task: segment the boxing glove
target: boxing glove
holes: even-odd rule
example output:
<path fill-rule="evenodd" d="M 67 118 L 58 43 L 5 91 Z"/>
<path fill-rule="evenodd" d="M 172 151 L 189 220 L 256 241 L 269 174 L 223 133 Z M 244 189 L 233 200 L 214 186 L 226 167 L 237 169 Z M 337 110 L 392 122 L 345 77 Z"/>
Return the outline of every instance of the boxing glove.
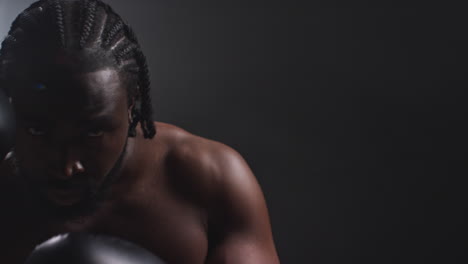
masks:
<path fill-rule="evenodd" d="M 25 264 L 47 264 L 58 263 L 77 264 L 165 264 L 162 260 L 148 251 L 130 242 L 113 237 L 83 233 L 69 233 L 56 236 L 37 246 L 28 258 Z"/>

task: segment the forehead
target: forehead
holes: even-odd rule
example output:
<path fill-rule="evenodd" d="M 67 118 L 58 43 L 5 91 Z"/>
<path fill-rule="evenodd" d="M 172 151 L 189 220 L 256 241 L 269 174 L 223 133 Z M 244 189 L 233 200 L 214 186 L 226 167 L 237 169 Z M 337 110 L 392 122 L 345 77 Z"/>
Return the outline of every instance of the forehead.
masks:
<path fill-rule="evenodd" d="M 126 107 L 126 91 L 117 71 L 112 68 L 105 68 L 90 72 L 72 71 L 58 67 L 55 71 L 47 70 L 40 74 L 36 74 L 24 79 L 16 84 L 13 90 L 12 96 L 15 109 L 19 115 L 32 115 L 53 118 L 57 118 L 61 115 L 69 117 L 85 117 L 89 115 L 103 113 L 112 114 L 118 107 Z"/>

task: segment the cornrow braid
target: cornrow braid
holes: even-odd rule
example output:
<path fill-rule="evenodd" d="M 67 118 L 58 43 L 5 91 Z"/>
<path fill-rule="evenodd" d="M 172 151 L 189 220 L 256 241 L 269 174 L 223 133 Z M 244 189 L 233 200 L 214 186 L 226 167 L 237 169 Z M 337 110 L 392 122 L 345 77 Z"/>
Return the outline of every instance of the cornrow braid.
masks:
<path fill-rule="evenodd" d="M 138 89 L 141 100 L 141 109 L 133 108 L 132 111 L 132 117 L 141 123 L 145 138 L 152 138 L 156 133 L 156 129 L 153 120 L 153 115 L 151 98 L 149 94 L 150 90 L 150 83 L 149 72 L 146 60 L 146 58 L 141 50 L 138 40 L 134 32 L 117 14 L 118 19 L 117 22 L 105 35 L 103 43 L 103 47 L 109 47 L 116 43 L 116 37 L 122 30 L 130 42 L 125 42 L 124 47 L 116 48 L 115 56 L 118 63 L 122 63 L 127 57 L 125 56 L 132 52 L 138 69 Z M 103 2 L 98 1 L 99 3 L 104 5 L 106 12 L 115 14 L 111 7 L 102 3 Z M 130 134 L 132 134 L 138 122 L 132 122 L 130 126 Z"/>
<path fill-rule="evenodd" d="M 138 84 L 140 91 L 142 95 L 141 110 L 141 114 L 142 120 L 140 120 L 144 132 L 151 137 L 155 135 L 156 131 L 154 124 L 152 120 L 153 113 L 152 112 L 152 106 L 151 99 L 149 95 L 151 82 L 150 82 L 148 66 L 146 60 L 146 58 L 141 50 L 140 46 L 137 44 L 135 47 L 135 58 L 137 62 L 139 69 Z M 138 43 L 137 37 L 134 32 L 128 25 L 125 29 L 128 37 L 133 43 Z"/>
<path fill-rule="evenodd" d="M 63 9 L 61 4 L 59 0 L 55 0 L 54 3 L 55 10 L 56 14 L 56 21 L 59 34 L 60 42 L 62 47 L 64 47 L 66 46 L 65 39 L 65 29 L 64 22 Z"/>
<path fill-rule="evenodd" d="M 36 24 L 37 22 L 34 16 L 33 16 L 31 11 L 26 11 L 22 13 L 20 19 L 19 18 L 18 23 L 20 22 L 23 24 L 19 27 L 26 29 L 31 27 L 34 26 L 35 22 Z"/>
<path fill-rule="evenodd" d="M 20 23 L 26 22 L 25 19 L 29 20 L 31 12 L 36 9 L 43 10 L 42 5 L 49 0 L 40 0 L 32 4 L 15 18 L 15 20 L 13 21 L 9 31 L 8 34 L 9 35 L 17 28 L 21 27 Z"/>
<path fill-rule="evenodd" d="M 96 9 L 96 2 L 94 1 L 86 1 L 85 4 L 86 7 L 85 12 L 86 16 L 83 22 L 83 27 L 80 39 L 80 48 L 84 48 L 87 40 L 88 39 L 93 27 L 95 21 Z"/>
<path fill-rule="evenodd" d="M 0 51 L 0 82 L 4 81 L 11 77 L 9 67 L 24 62 L 23 58 L 31 60 L 34 56 L 38 56 L 43 52 L 37 48 L 51 49 L 52 53 L 55 47 L 69 50 L 89 48 L 85 52 L 94 52 L 104 59 L 96 59 L 95 64 L 117 67 L 131 82 L 135 81 L 134 85 L 128 84 L 128 102 L 134 102 L 131 111 L 131 118 L 129 128 L 129 136 L 136 136 L 136 126 L 140 123 L 145 138 L 152 138 L 157 133 L 153 120 L 153 114 L 150 93 L 150 80 L 147 62 L 134 32 L 126 22 L 108 5 L 99 0 L 40 0 L 34 3 L 19 15 L 12 24 L 8 35 L 2 43 Z M 54 27 L 58 30 L 50 30 Z"/>
<path fill-rule="evenodd" d="M 143 96 L 142 95 L 141 111 L 141 115 L 143 119 L 141 120 L 143 129 L 146 135 L 150 137 L 155 136 L 156 130 L 153 124 L 152 117 L 153 116 L 151 99 L 149 95 L 150 89 L 150 83 L 148 67 L 146 63 L 146 58 L 139 48 L 136 52 L 137 65 L 138 63 L 141 67 L 139 75 L 139 82 L 140 92 Z"/>
<path fill-rule="evenodd" d="M 134 51 L 135 47 L 135 45 L 130 43 L 128 44 L 119 46 L 114 52 L 117 63 L 122 64 L 124 61 L 125 60 L 129 58 L 129 55 L 132 55 L 132 51 Z"/>
<path fill-rule="evenodd" d="M 105 36 L 103 36 L 103 46 L 104 48 L 108 48 L 111 44 L 113 40 L 114 40 L 116 36 L 124 27 L 125 26 L 123 21 L 119 20 L 115 25 L 113 25 L 111 29 L 107 32 Z"/>
<path fill-rule="evenodd" d="M 17 39 L 12 35 L 8 35 L 4 40 L 2 43 L 2 50 L 9 50 L 7 49 L 12 48 L 17 41 Z"/>

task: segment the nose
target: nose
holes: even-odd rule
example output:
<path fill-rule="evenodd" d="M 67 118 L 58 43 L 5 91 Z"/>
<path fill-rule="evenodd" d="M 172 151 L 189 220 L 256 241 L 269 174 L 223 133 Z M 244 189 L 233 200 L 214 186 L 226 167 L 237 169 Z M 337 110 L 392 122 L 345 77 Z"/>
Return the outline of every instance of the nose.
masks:
<path fill-rule="evenodd" d="M 63 178 L 61 179 L 67 179 L 71 178 L 76 174 L 82 173 L 85 171 L 83 166 L 80 160 L 76 159 L 67 159 L 64 170 Z"/>
<path fill-rule="evenodd" d="M 77 149 L 69 147 L 69 148 L 63 149 L 62 147 L 62 151 L 58 151 L 61 153 L 61 157 L 57 159 L 58 163 L 54 167 L 59 169 L 54 176 L 56 178 L 62 180 L 66 180 L 72 178 L 76 175 L 85 172 L 85 169 L 79 155 Z M 58 165 L 60 167 L 55 167 Z"/>

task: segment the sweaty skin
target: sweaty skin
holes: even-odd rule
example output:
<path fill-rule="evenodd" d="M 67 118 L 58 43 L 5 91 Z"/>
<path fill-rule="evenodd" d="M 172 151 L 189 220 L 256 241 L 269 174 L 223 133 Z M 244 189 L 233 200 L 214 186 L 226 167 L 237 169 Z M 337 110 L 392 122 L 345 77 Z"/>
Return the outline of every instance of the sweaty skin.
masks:
<path fill-rule="evenodd" d="M 52 78 L 25 80 L 14 88 L 13 101 L 17 117 L 17 135 L 15 149 L 0 165 L 0 206 L 2 213 L 0 220 L 0 263 L 22 263 L 36 245 L 59 233 L 81 231 L 116 236 L 133 242 L 148 249 L 170 264 L 218 264 L 272 264 L 279 263 L 272 236 L 266 204 L 260 187 L 246 162 L 235 150 L 223 144 L 196 136 L 170 124 L 156 122 L 157 134 L 153 139 L 144 139 L 142 129 L 137 127 L 137 137 L 127 137 L 132 102 L 128 103 L 126 89 L 117 72 L 112 67 L 90 72 L 64 72 Z M 89 199 L 90 190 L 105 193 L 101 198 Z M 72 188 L 64 194 L 57 186 Z M 108 178 L 116 178 L 111 184 L 105 182 Z M 79 210 L 81 203 L 86 210 Z M 107 192 L 100 190 L 107 186 Z"/>

